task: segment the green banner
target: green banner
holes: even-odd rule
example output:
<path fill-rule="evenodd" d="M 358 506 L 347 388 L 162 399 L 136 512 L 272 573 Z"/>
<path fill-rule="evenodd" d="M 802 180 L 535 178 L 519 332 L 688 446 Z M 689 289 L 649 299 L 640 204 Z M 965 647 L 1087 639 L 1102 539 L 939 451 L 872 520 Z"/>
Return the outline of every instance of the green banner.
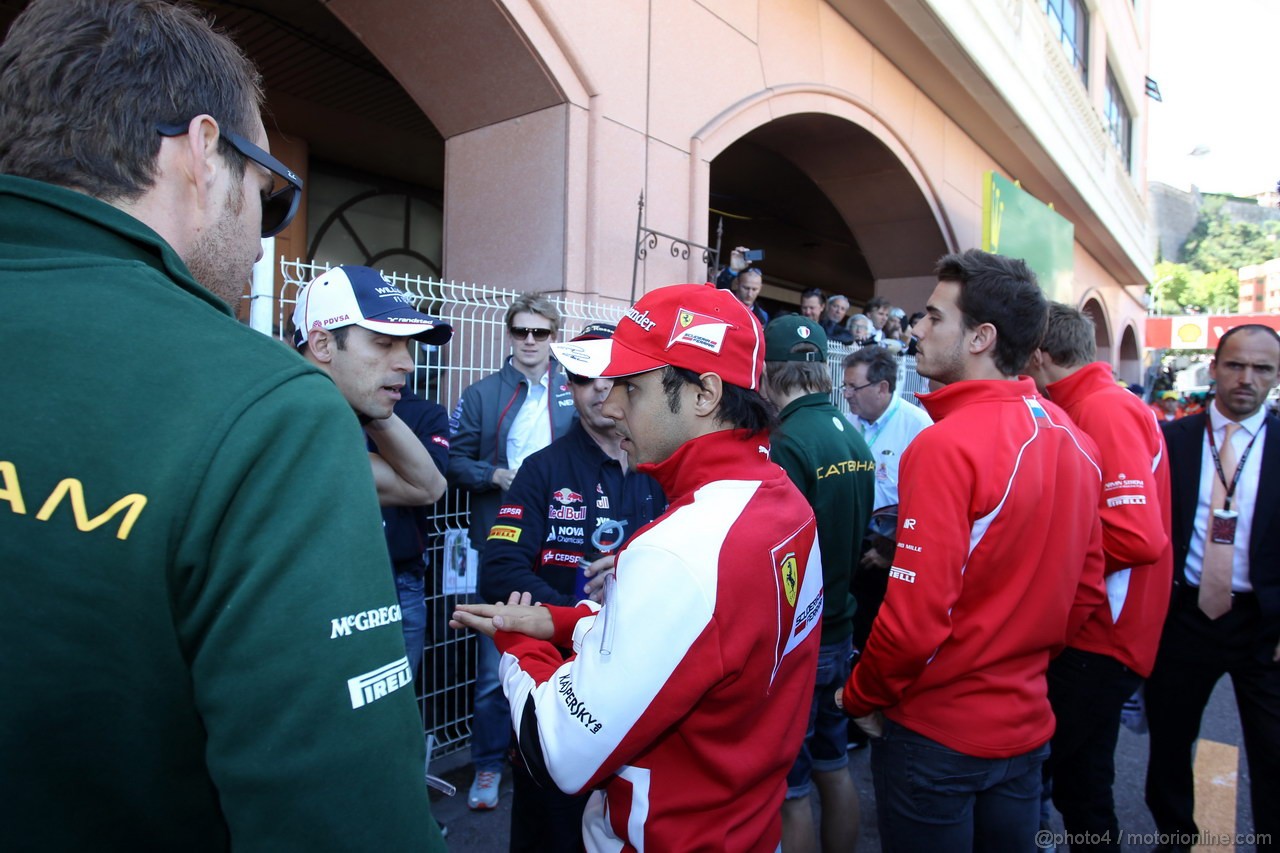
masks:
<path fill-rule="evenodd" d="M 1052 300 L 1074 305 L 1073 267 L 1074 225 L 1011 181 L 989 170 L 984 177 L 983 232 L 983 250 L 1023 259 L 1036 274 L 1042 288 Z"/>

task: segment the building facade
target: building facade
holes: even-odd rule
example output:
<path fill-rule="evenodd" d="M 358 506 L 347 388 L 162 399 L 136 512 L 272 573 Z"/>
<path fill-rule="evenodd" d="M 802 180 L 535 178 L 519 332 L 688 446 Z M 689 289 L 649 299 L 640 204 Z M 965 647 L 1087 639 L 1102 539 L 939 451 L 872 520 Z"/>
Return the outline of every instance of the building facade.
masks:
<path fill-rule="evenodd" d="M 272 149 L 308 181 L 303 215 L 269 247 L 272 259 L 366 263 L 403 273 L 626 303 L 653 286 L 707 278 L 701 245 L 765 249 L 763 299 L 775 309 L 794 308 L 807 286 L 846 294 L 857 305 L 879 294 L 910 312 L 924 307 L 938 256 L 988 241 L 990 172 L 1007 179 L 1070 222 L 1070 298 L 1097 321 L 1099 351 L 1130 381 L 1140 377 L 1142 294 L 1153 264 L 1145 207 L 1147 0 L 421 0 L 199 0 L 248 50 L 264 73 Z M 0 15 L 11 17 L 23 3 L 5 0 Z"/>
<path fill-rule="evenodd" d="M 1280 258 L 1274 258 L 1263 263 L 1244 267 L 1239 270 L 1240 287 L 1239 292 L 1239 313 L 1280 313 Z"/>

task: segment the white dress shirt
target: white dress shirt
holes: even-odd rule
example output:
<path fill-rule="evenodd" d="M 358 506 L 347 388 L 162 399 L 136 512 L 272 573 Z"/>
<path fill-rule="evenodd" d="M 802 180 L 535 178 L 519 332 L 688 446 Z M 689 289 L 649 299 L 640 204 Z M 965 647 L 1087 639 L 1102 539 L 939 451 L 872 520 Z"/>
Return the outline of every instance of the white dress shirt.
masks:
<path fill-rule="evenodd" d="M 518 470 L 526 457 L 551 444 L 551 421 L 548 409 L 548 374 L 544 372 L 537 383 L 529 383 L 527 395 L 512 422 L 507 438 L 507 465 L 510 470 Z"/>
<path fill-rule="evenodd" d="M 1235 459 L 1239 460 L 1252 440 L 1256 437 L 1231 500 L 1231 508 L 1238 513 L 1233 555 L 1232 592 L 1251 592 L 1252 588 L 1249 577 L 1249 545 L 1256 498 L 1259 483 L 1266 428 L 1266 407 L 1240 423 L 1232 438 Z M 1210 504 L 1214 479 L 1218 476 L 1206 435 L 1203 440 L 1198 501 L 1184 572 L 1188 583 L 1199 586 L 1206 539 L 1213 508 Z M 1216 404 L 1209 404 L 1208 413 L 1215 444 L 1220 450 L 1226 426 L 1230 421 L 1218 411 Z M 1228 486 L 1234 472 L 1224 470 Z"/>
<path fill-rule="evenodd" d="M 859 430 L 870 449 L 876 467 L 874 509 L 897 504 L 899 500 L 899 463 L 902 452 L 921 431 L 934 423 L 923 409 L 906 401 L 895 393 L 885 412 L 873 422 L 866 421 L 859 416 L 849 415 L 850 422 Z"/>

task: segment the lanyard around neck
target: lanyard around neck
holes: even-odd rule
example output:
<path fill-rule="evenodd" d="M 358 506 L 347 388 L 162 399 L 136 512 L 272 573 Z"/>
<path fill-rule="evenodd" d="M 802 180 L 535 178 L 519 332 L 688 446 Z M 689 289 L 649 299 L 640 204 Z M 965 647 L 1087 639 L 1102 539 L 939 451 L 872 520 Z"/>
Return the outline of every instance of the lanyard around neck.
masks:
<path fill-rule="evenodd" d="M 1226 476 L 1220 458 L 1219 451 L 1214 442 L 1212 425 L 1210 421 L 1206 418 L 1206 426 L 1208 441 L 1217 476 L 1226 490 L 1223 509 L 1230 510 L 1231 501 L 1244 468 L 1249 454 L 1261 430 L 1254 433 L 1238 462 L 1230 484 L 1227 483 Z"/>

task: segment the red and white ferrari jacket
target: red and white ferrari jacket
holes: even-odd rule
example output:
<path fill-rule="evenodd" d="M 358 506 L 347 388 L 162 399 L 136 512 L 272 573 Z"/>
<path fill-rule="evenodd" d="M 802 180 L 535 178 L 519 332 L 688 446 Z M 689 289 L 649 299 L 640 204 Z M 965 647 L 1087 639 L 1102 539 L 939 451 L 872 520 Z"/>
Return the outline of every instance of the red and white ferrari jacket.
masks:
<path fill-rule="evenodd" d="M 905 727 L 963 753 L 977 757 L 1000 758 L 1022 754 L 1048 741 L 1054 729 L 1045 676 L 1051 655 L 1063 647 L 1105 597 L 1098 503 L 1102 485 L 1093 442 L 1057 407 L 1039 397 L 1029 378 L 1012 381 L 962 381 L 920 397 L 936 424 L 919 435 L 902 456 L 898 540 L 886 596 L 860 660 L 843 692 L 843 707 L 855 717 L 878 710 Z"/>
<path fill-rule="evenodd" d="M 1048 394 L 1098 446 L 1104 484 L 1100 511 L 1106 568 L 1107 604 L 1096 609 L 1070 643 L 1072 647 L 1111 656 L 1146 678 L 1152 670 L 1170 598 L 1173 559 L 1171 542 L 1170 477 L 1164 438 L 1151 410 L 1139 398 L 1114 383 L 1110 365 L 1098 361 L 1047 387 Z"/>
<path fill-rule="evenodd" d="M 787 775 L 804 737 L 815 677 L 823 602 L 821 569 L 813 512 L 781 468 L 768 459 L 768 445 L 744 432 L 721 431 L 692 440 L 661 464 L 639 466 L 657 479 L 671 500 L 667 512 L 632 536 L 618 557 L 614 595 L 600 610 L 592 604 L 551 608 L 557 631 L 552 643 L 500 631 L 495 639 L 503 655 L 500 670 L 522 756 L 535 777 L 544 772 L 565 792 L 601 787 L 590 800 L 582 823 L 587 851 L 774 851 L 781 838 L 780 811 Z M 575 655 L 565 662 L 556 646 L 572 647 Z"/>

